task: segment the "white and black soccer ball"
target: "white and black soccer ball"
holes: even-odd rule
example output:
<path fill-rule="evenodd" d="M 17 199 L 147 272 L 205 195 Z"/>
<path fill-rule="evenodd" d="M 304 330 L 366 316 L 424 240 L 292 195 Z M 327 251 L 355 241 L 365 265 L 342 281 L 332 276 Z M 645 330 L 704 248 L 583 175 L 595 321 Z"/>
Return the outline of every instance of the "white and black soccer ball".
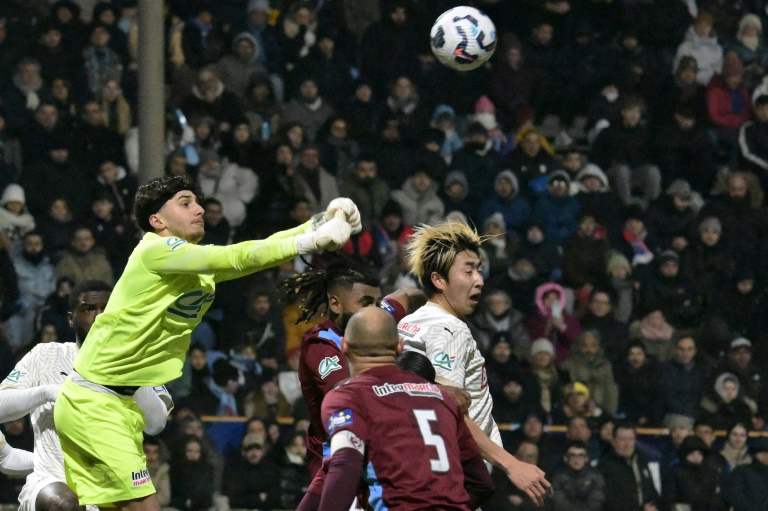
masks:
<path fill-rule="evenodd" d="M 432 51 L 440 62 L 450 68 L 461 71 L 471 70 L 480 67 L 492 56 L 496 46 L 496 29 L 490 18 L 482 12 L 475 8 L 467 6 L 458 6 L 445 12 L 437 18 L 430 32 L 430 43 Z"/>

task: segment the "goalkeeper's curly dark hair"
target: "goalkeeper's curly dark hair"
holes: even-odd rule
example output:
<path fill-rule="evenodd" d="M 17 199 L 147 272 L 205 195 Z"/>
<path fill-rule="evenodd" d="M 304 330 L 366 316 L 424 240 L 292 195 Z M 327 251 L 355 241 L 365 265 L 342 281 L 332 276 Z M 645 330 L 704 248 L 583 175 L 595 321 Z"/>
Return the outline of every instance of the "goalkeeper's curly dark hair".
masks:
<path fill-rule="evenodd" d="M 134 200 L 134 216 L 137 226 L 145 232 L 155 232 L 148 219 L 160 210 L 165 203 L 179 192 L 185 190 L 189 190 L 196 196 L 198 203 L 202 203 L 204 196 L 197 182 L 189 176 L 168 176 L 153 179 L 139 187 Z"/>
<path fill-rule="evenodd" d="M 325 313 L 328 309 L 328 298 L 329 294 L 340 288 L 351 289 L 355 283 L 378 288 L 380 284 L 376 274 L 368 267 L 350 259 L 344 258 L 333 262 L 324 269 L 313 267 L 305 272 L 291 276 L 279 284 L 280 296 L 281 300 L 286 303 L 298 303 L 300 311 L 300 317 L 295 321 L 295 325 L 302 321 L 307 322 L 318 312 Z"/>

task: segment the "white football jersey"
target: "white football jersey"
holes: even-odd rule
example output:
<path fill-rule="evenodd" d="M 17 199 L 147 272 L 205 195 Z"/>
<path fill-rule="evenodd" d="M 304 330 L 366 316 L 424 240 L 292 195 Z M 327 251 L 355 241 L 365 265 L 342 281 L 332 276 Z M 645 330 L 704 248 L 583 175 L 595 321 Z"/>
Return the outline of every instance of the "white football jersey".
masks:
<path fill-rule="evenodd" d="M 435 368 L 436 376 L 452 382 L 467 391 L 472 399 L 468 415 L 497 445 L 502 446 L 499 430 L 491 414 L 493 405 L 486 374 L 484 358 L 481 354 L 467 324 L 449 313 L 438 305 L 428 302 L 412 314 L 405 317 L 398 324 L 399 335 L 404 339 L 405 349 L 419 352 L 427 356 Z"/>
<path fill-rule="evenodd" d="M 50 384 L 62 384 L 67 376 L 72 370 L 72 363 L 78 350 L 75 343 L 52 343 L 40 343 L 23 357 L 9 375 L 0 385 L 0 390 L 9 388 L 18 389 L 27 389 Z M 34 476 L 38 478 L 52 477 L 65 482 L 63 454 L 54 424 L 54 403 L 47 403 L 33 410 L 30 415 L 34 436 Z"/>

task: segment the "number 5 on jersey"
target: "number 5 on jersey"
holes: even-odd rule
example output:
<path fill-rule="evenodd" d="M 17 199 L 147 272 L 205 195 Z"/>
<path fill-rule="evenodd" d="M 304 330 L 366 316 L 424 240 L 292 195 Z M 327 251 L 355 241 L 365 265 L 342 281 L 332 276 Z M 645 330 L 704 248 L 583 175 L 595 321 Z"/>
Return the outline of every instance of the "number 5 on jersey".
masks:
<path fill-rule="evenodd" d="M 437 418 L 434 410 L 428 409 L 423 409 L 419 410 L 412 410 L 415 416 L 425 445 L 434 446 L 437 452 L 437 459 L 430 459 L 431 471 L 439 473 L 444 473 L 449 471 L 450 466 L 448 456 L 443 438 L 439 435 L 432 432 L 430 422 L 436 422 Z"/>

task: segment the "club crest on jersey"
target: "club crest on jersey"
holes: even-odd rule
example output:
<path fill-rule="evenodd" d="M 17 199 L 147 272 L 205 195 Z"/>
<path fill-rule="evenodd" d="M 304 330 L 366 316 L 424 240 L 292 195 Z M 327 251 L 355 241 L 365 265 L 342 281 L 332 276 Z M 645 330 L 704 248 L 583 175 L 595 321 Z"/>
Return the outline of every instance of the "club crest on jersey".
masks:
<path fill-rule="evenodd" d="M 339 363 L 339 356 L 334 356 L 332 357 L 325 357 L 320 363 L 318 367 L 318 372 L 322 380 L 326 378 L 329 374 L 335 371 L 342 369 L 341 365 Z"/>
<path fill-rule="evenodd" d="M 27 376 L 27 372 L 19 370 L 14 370 L 5 378 L 4 382 L 14 383 L 18 383 L 22 379 Z"/>
<path fill-rule="evenodd" d="M 131 471 L 132 486 L 135 487 L 140 486 L 146 484 L 150 482 L 150 477 L 147 469 L 145 468 L 138 471 Z"/>
<path fill-rule="evenodd" d="M 442 350 L 434 355 L 433 360 L 434 365 L 441 368 L 449 371 L 452 370 L 452 364 L 457 360 L 455 355 L 452 356 Z"/>
<path fill-rule="evenodd" d="M 166 243 L 171 249 L 171 250 L 175 250 L 178 247 L 188 242 L 184 241 L 186 240 L 176 237 L 171 237 L 167 238 Z"/>
<path fill-rule="evenodd" d="M 344 426 L 348 426 L 353 424 L 353 415 L 351 409 L 345 409 L 338 412 L 334 412 L 330 417 L 326 423 L 326 429 L 329 435 L 333 434 L 336 429 Z"/>

